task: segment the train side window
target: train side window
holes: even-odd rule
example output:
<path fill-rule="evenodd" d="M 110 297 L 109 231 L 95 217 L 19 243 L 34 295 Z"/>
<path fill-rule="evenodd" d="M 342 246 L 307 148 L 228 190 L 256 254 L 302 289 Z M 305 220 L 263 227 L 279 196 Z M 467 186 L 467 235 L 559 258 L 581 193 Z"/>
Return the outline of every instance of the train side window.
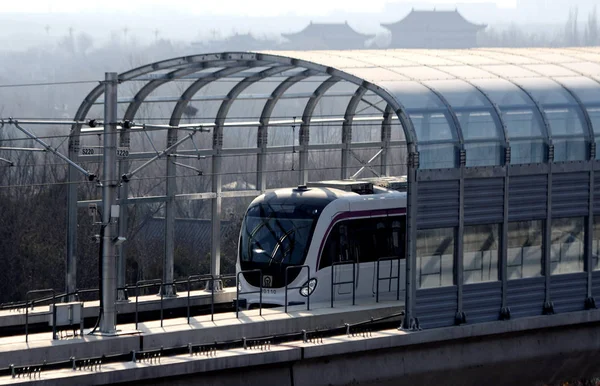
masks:
<path fill-rule="evenodd" d="M 320 258 L 319 269 L 331 266 L 332 262 L 347 261 L 355 261 L 360 263 L 373 262 L 383 257 L 397 257 L 404 258 L 405 238 L 405 216 L 400 217 L 381 217 L 351 220 L 338 223 L 332 229 L 327 239 Z"/>
<path fill-rule="evenodd" d="M 320 257 L 319 265 L 318 269 L 322 269 L 326 267 L 331 266 L 333 261 L 335 261 L 334 255 L 335 256 L 339 255 L 340 248 L 338 243 L 339 237 L 339 223 L 333 227 L 328 236 Z"/>

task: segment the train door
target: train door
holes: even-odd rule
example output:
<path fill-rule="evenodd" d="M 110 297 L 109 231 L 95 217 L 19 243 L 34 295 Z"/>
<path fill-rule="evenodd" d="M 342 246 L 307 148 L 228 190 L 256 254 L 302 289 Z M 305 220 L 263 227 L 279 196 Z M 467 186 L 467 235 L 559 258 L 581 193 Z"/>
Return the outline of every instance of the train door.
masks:
<path fill-rule="evenodd" d="M 353 288 L 353 284 L 357 284 L 356 279 L 353 281 L 353 274 L 358 276 L 358 269 L 359 265 L 357 264 L 355 246 L 350 237 L 348 224 L 345 222 L 338 225 L 339 248 L 339 252 L 332 266 L 334 279 L 335 291 L 337 295 L 347 295 L 352 293 Z"/>
<path fill-rule="evenodd" d="M 373 260 L 372 283 L 371 288 L 373 296 L 385 299 L 396 297 L 399 290 L 401 291 L 405 282 L 405 216 L 391 216 L 373 223 L 372 225 L 373 243 Z"/>

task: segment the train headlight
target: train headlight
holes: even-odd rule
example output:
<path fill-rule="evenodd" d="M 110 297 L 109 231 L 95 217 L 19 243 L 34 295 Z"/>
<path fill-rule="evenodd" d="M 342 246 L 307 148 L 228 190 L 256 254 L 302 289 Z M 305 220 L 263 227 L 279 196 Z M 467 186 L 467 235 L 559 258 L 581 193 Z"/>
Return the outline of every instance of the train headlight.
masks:
<path fill-rule="evenodd" d="M 242 291 L 242 286 L 241 281 L 238 281 L 237 287 L 238 293 L 241 293 Z"/>
<path fill-rule="evenodd" d="M 299 292 L 301 296 L 306 297 L 307 297 L 313 293 L 317 286 L 318 282 L 316 278 L 311 278 L 313 279 L 308 280 L 301 288 Z"/>

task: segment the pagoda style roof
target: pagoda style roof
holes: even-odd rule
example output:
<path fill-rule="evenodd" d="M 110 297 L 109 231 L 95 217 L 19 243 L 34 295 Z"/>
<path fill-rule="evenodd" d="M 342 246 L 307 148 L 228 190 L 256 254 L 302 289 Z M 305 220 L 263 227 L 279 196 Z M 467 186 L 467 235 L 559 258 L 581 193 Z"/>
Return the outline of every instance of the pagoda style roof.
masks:
<path fill-rule="evenodd" d="M 309 25 L 299 32 L 293 33 L 282 34 L 283 37 L 290 40 L 295 40 L 299 38 L 321 38 L 323 37 L 336 39 L 337 38 L 360 38 L 366 41 L 375 37 L 375 34 L 362 34 L 353 29 L 347 22 L 341 23 L 314 23 L 311 21 Z"/>
<path fill-rule="evenodd" d="M 413 10 L 409 14 L 399 21 L 391 23 L 381 23 L 381 26 L 388 29 L 395 29 L 399 27 L 405 28 L 418 29 L 429 28 L 441 30 L 453 30 L 468 29 L 477 31 L 486 28 L 487 24 L 479 24 L 473 23 L 467 20 L 456 10 L 447 11 L 431 10 Z"/>

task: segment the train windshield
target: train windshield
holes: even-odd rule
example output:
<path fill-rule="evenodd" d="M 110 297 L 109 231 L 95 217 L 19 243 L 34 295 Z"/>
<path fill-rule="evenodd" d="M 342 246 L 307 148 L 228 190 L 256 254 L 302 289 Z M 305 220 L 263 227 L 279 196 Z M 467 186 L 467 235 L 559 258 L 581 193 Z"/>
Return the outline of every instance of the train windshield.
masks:
<path fill-rule="evenodd" d="M 261 266 L 301 265 L 305 260 L 310 241 L 313 228 L 323 207 L 319 206 L 303 204 L 286 204 L 262 203 L 249 208 L 243 223 L 240 244 L 240 263 L 250 269 L 249 263 L 254 267 Z"/>

